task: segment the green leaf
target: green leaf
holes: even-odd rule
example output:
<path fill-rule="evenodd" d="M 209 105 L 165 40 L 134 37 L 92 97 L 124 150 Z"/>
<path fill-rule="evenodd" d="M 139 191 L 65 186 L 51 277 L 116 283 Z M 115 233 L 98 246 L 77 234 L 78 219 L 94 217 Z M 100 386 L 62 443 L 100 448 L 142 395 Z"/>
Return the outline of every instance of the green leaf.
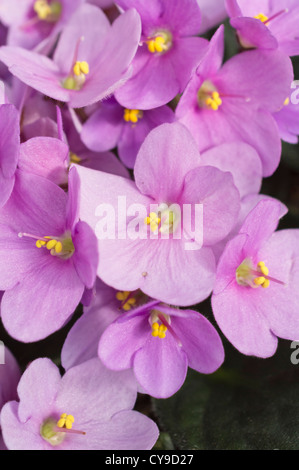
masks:
<path fill-rule="evenodd" d="M 181 450 L 238 450 L 242 450 L 299 449 L 299 366 L 291 363 L 291 353 L 296 354 L 296 350 L 290 348 L 290 341 L 280 341 L 279 350 L 273 358 L 265 359 L 244 356 L 226 343 L 225 347 L 227 351 L 225 363 L 216 373 L 206 376 L 190 370 L 184 386 L 172 397 L 166 400 L 154 400 L 155 410 L 163 427 L 170 435 L 175 447 Z"/>

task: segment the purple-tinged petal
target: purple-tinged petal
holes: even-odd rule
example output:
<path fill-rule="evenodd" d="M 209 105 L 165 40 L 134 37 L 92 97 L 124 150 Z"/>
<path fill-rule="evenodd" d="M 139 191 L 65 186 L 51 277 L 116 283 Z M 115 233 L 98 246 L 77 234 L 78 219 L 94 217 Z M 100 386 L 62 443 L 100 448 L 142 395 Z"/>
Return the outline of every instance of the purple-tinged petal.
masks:
<path fill-rule="evenodd" d="M 299 324 L 298 319 L 299 297 L 298 287 L 299 277 L 299 230 L 290 229 L 288 230 L 281 230 L 274 233 L 263 246 L 259 253 L 259 258 L 264 261 L 269 270 L 269 275 L 274 278 L 285 283 L 284 285 L 279 284 L 270 281 L 269 289 L 262 289 L 259 297 L 258 304 L 259 308 L 267 319 L 269 323 L 269 327 L 274 334 L 284 339 L 295 340 L 299 340 Z"/>
<path fill-rule="evenodd" d="M 84 285 L 88 288 L 92 288 L 95 283 L 99 257 L 97 247 L 97 239 L 93 231 L 86 222 L 79 221 L 75 226 L 72 234 L 72 238 L 75 249 L 75 252 L 73 258 L 74 266 L 79 277 Z"/>
<path fill-rule="evenodd" d="M 116 413 L 108 422 L 102 423 L 88 423 L 87 430 L 89 438 L 87 443 L 82 438 L 80 444 L 76 443 L 75 449 L 90 450 L 148 450 L 153 447 L 159 435 L 159 431 L 157 425 L 148 417 L 136 411 L 127 410 Z M 64 445 L 64 449 L 68 450 L 70 446 Z"/>
<path fill-rule="evenodd" d="M 189 368 L 190 367 L 201 373 L 208 374 L 212 373 L 220 367 L 224 360 L 224 351 L 221 339 L 216 330 L 208 320 L 202 314 L 189 310 L 183 310 L 187 314 L 185 318 L 175 316 L 171 317 L 171 325 L 178 336 L 182 344 L 182 349 L 187 355 Z"/>
<path fill-rule="evenodd" d="M 69 332 L 66 339 L 61 352 L 61 357 L 62 365 L 66 370 L 74 366 L 82 363 L 88 360 L 98 356 L 98 346 L 101 335 L 112 322 L 121 314 L 114 303 L 99 307 L 96 305 L 91 306 L 88 311 L 84 313 L 74 325 Z M 111 289 L 114 293 L 115 297 L 115 290 Z"/>
<path fill-rule="evenodd" d="M 108 420 L 116 413 L 120 411 L 132 409 L 135 404 L 137 392 L 137 386 L 132 371 L 124 371 L 117 373 L 106 368 L 97 357 L 84 363 L 69 369 L 61 379 L 60 387 L 56 399 L 56 408 L 61 410 L 70 409 L 76 420 L 76 425 L 81 426 L 93 420 L 97 419 L 103 422 Z M 85 394 L 88 386 L 88 396 Z M 75 390 L 75 394 L 70 392 Z"/>
<path fill-rule="evenodd" d="M 30 420 L 27 422 L 21 423 L 18 416 L 19 402 L 11 401 L 4 406 L 1 411 L 1 424 L 3 437 L 8 449 L 15 450 L 50 450 L 51 446 L 41 438 L 39 431 L 41 422 Z M 34 390 L 36 386 L 35 382 L 34 386 Z"/>
<path fill-rule="evenodd" d="M 202 19 L 200 31 L 201 35 L 223 22 L 227 16 L 225 5 L 225 0 L 197 0 L 200 7 Z"/>
<path fill-rule="evenodd" d="M 3 46 L 0 49 L 0 60 L 4 62 L 8 67 L 10 72 L 26 84 L 32 87 L 45 95 L 61 101 L 69 101 L 70 97 L 70 91 L 63 88 L 61 83 L 64 78 L 60 71 L 58 66 L 49 58 L 40 54 L 17 47 Z"/>
<path fill-rule="evenodd" d="M 260 310 L 258 306 L 258 300 L 255 296 L 257 290 L 250 287 L 240 286 L 234 281 L 225 288 L 222 292 L 212 296 L 212 307 L 215 318 L 220 328 L 229 341 L 242 353 L 248 355 L 252 355 L 264 358 L 271 357 L 275 353 L 278 343 L 277 338 L 270 330 L 268 320 Z"/>
<path fill-rule="evenodd" d="M 167 398 L 176 393 L 183 384 L 186 377 L 188 366 L 187 356 L 170 333 L 166 331 L 166 337 L 162 339 L 158 337 L 153 337 L 149 331 L 146 343 L 136 353 L 134 357 L 134 372 L 137 380 L 147 393 L 157 398 Z"/>
<path fill-rule="evenodd" d="M 0 213 L 0 224 L 7 224 L 11 231 L 15 231 L 16 236 L 21 232 L 29 233 L 38 236 L 52 235 L 53 236 L 60 236 L 65 230 L 65 221 L 66 213 L 65 209 L 66 203 L 66 195 L 62 189 L 46 178 L 19 170 L 17 169 L 14 190 L 8 202 L 2 209 Z"/>
<path fill-rule="evenodd" d="M 73 65 L 75 48 L 78 41 L 82 38 L 79 48 L 76 60 L 81 61 L 85 61 L 90 64 L 95 64 L 98 56 L 102 53 L 102 49 L 105 45 L 106 37 L 109 32 L 110 24 L 108 19 L 101 9 L 89 4 L 82 4 L 72 16 L 62 33 L 55 51 L 53 59 L 58 66 L 62 73 L 67 77 Z M 92 75 L 92 70 L 89 71 Z"/>
<path fill-rule="evenodd" d="M 247 216 L 241 228 L 239 233 L 249 235 L 246 244 L 245 242 L 244 250 L 247 254 L 247 256 L 252 256 L 256 254 L 259 249 L 270 237 L 277 228 L 281 214 L 281 205 L 279 201 L 273 200 L 262 200 L 257 205 Z"/>
<path fill-rule="evenodd" d="M 260 191 L 262 179 L 262 167 L 260 159 L 255 149 L 247 144 L 240 142 L 232 142 L 212 148 L 201 154 L 201 165 L 207 165 L 214 166 L 223 171 L 228 171 L 232 173 L 234 182 L 240 193 L 240 197 L 242 198 L 248 194 L 257 193 Z"/>
<path fill-rule="evenodd" d="M 140 40 L 141 28 L 140 17 L 136 11 L 132 9 L 119 16 L 114 22 L 106 38 L 105 46 L 101 54 L 94 65 L 94 73 L 90 73 L 83 88 L 78 92 L 75 91 L 71 93 L 70 102 L 70 106 L 74 108 L 79 108 L 96 102 L 112 94 L 117 89 L 122 86 L 131 74 L 130 65 L 135 55 Z"/>
<path fill-rule="evenodd" d="M 249 48 L 272 49 L 277 49 L 278 45 L 277 39 L 275 37 L 264 23 L 262 23 L 259 19 L 243 17 L 238 18 L 232 18 L 230 22 L 233 28 L 235 28 L 238 34 L 239 39 L 243 47 Z"/>
<path fill-rule="evenodd" d="M 96 112 L 92 114 L 82 127 L 81 138 L 84 143 L 90 150 L 102 152 L 112 149 L 117 146 L 118 141 L 124 124 L 123 115 L 123 109 L 117 102 L 107 103 L 104 101 Z"/>
<path fill-rule="evenodd" d="M 80 163 L 81 166 L 99 171 L 108 173 L 126 178 L 130 178 L 130 173 L 126 168 L 115 155 L 111 152 L 105 152 L 95 153 L 87 150 L 80 153 L 81 162 Z"/>
<path fill-rule="evenodd" d="M 23 374 L 18 386 L 18 394 L 20 401 L 18 412 L 18 416 L 21 422 L 24 423 L 33 415 L 38 418 L 44 418 L 49 412 L 55 401 L 61 378 L 58 368 L 48 358 L 40 358 L 30 364 Z"/>
<path fill-rule="evenodd" d="M 180 90 L 180 84 L 175 71 L 173 63 L 170 56 L 171 51 L 161 56 L 150 56 L 144 67 L 132 76 L 124 85 L 115 92 L 116 100 L 123 106 L 132 109 L 152 109 L 164 105 L 172 100 Z M 151 54 L 148 50 L 147 55 Z M 145 45 L 142 48 L 147 49 Z"/>
<path fill-rule="evenodd" d="M 7 104 L 0 105 L 0 184 L 0 207 L 6 203 L 12 192 L 15 180 L 14 175 L 16 170 L 19 157 L 20 141 L 19 113 L 13 105 Z"/>
<path fill-rule="evenodd" d="M 194 170 L 191 170 L 187 175 L 184 182 L 184 189 L 181 198 L 183 204 L 203 204 L 203 241 L 204 245 L 212 245 L 216 243 L 226 236 L 231 230 L 237 219 L 240 209 L 240 197 L 239 192 L 234 183 L 232 174 L 228 172 L 223 172 L 212 166 L 202 166 Z"/>
<path fill-rule="evenodd" d="M 260 107 L 272 112 L 274 112 L 281 108 L 286 98 L 289 94 L 290 86 L 293 79 L 293 69 L 291 59 L 279 50 L 264 51 L 260 50 L 251 50 L 233 57 L 223 65 L 217 76 L 213 82 L 219 89 L 222 95 L 236 95 L 243 96 L 245 101 L 250 99 Z M 255 86 L 251 86 L 253 78 Z M 269 83 L 273 83 L 270 88 Z"/>
<path fill-rule="evenodd" d="M 1 315 L 4 326 L 10 335 L 19 341 L 28 342 L 38 341 L 48 336 L 63 326 L 75 310 L 83 294 L 84 287 L 75 270 L 72 261 L 68 260 L 63 260 L 52 257 L 48 252 L 44 254 L 49 255 L 43 257 L 43 262 L 36 266 L 34 271 L 28 272 L 25 278 L 20 283 L 10 290 L 5 291 L 1 304 Z"/>
<path fill-rule="evenodd" d="M 123 126 L 123 130 L 120 136 L 118 144 L 118 152 L 120 158 L 128 168 L 134 168 L 135 163 L 138 152 L 143 142 L 150 131 L 156 127 L 165 123 L 170 123 L 175 120 L 175 116 L 172 110 L 167 106 L 161 106 L 161 107 L 143 112 L 143 117 L 135 124 L 127 123 Z"/>
<path fill-rule="evenodd" d="M 98 355 L 106 367 L 113 370 L 125 370 L 133 367 L 133 357 L 135 352 L 142 348 L 146 340 L 147 336 L 152 331 L 148 319 L 148 315 L 140 315 L 128 319 L 124 318 L 124 321 L 115 321 L 105 330 L 100 339 L 98 349 Z"/>
<path fill-rule="evenodd" d="M 60 140 L 49 137 L 35 137 L 20 145 L 20 155 L 18 167 L 22 170 L 45 177 L 58 185 L 67 183 L 67 170 L 69 149 L 67 145 Z"/>
<path fill-rule="evenodd" d="M 213 36 L 210 41 L 209 46 L 205 55 L 200 62 L 198 66 L 196 71 L 197 75 L 210 78 L 217 73 L 221 66 L 223 61 L 224 51 L 224 27 L 222 24 L 217 30 Z"/>
<path fill-rule="evenodd" d="M 169 201 L 173 203 L 178 201 L 184 186 L 184 179 L 186 174 L 200 165 L 200 158 L 197 146 L 190 133 L 185 127 L 178 123 L 166 123 L 152 130 L 142 145 L 138 154 L 134 170 L 136 184 L 142 193 L 147 195 L 159 202 Z"/>
<path fill-rule="evenodd" d="M 197 0 L 181 0 L 178 2 L 175 0 L 161 0 L 162 9 L 163 12 L 160 19 L 161 25 L 169 25 L 173 31 L 177 34 L 182 37 L 187 36 L 198 35 L 200 30 L 201 22 L 201 14 L 199 6 Z"/>

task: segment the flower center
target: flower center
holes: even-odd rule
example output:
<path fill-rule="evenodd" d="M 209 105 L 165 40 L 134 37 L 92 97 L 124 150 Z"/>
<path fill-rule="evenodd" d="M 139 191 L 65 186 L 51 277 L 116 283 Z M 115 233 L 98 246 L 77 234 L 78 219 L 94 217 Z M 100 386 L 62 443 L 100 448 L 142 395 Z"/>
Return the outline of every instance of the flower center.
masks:
<path fill-rule="evenodd" d="M 62 8 L 62 4 L 58 1 L 54 1 L 50 3 L 46 0 L 36 0 L 33 7 L 34 10 L 37 15 L 38 19 L 43 21 L 50 22 L 52 23 L 57 22 L 61 14 Z"/>
<path fill-rule="evenodd" d="M 159 205 L 157 212 L 150 212 L 148 216 L 144 219 L 144 223 L 149 226 L 151 231 L 155 234 L 159 232 L 162 234 L 171 234 L 175 232 L 181 219 L 179 208 L 174 204 L 169 207 L 167 204 L 163 203 Z"/>
<path fill-rule="evenodd" d="M 143 116 L 143 112 L 139 110 L 135 109 L 129 109 L 125 108 L 124 111 L 124 120 L 127 122 L 131 122 L 134 124 L 136 124 L 137 123 L 140 118 L 141 120 Z"/>
<path fill-rule="evenodd" d="M 83 86 L 86 80 L 86 76 L 89 72 L 89 66 L 88 62 L 84 61 L 76 61 L 69 75 L 63 82 L 63 87 L 70 90 L 80 90 Z"/>
<path fill-rule="evenodd" d="M 65 233 L 62 237 L 55 237 L 49 236 L 39 237 L 26 233 L 20 233 L 18 235 L 20 238 L 25 237 L 34 239 L 36 242 L 35 244 L 37 248 L 45 248 L 50 251 L 51 256 L 56 256 L 63 259 L 68 259 L 75 253 L 75 248 L 70 235 L 70 232 Z"/>
<path fill-rule="evenodd" d="M 168 315 L 155 310 L 153 310 L 150 315 L 149 321 L 151 326 L 151 333 L 153 337 L 157 337 L 163 340 L 166 336 L 166 332 L 168 329 L 171 323 L 170 316 Z"/>
<path fill-rule="evenodd" d="M 165 30 L 157 31 L 153 36 L 148 38 L 146 42 L 149 52 L 154 53 L 162 54 L 168 51 L 172 46 L 172 35 L 169 31 Z"/>
<path fill-rule="evenodd" d="M 204 108 L 214 110 L 212 111 L 217 111 L 222 104 L 222 100 L 219 93 L 213 83 L 208 80 L 204 81 L 198 92 L 197 96 L 198 100 L 198 104 L 200 108 Z"/>
<path fill-rule="evenodd" d="M 66 434 L 76 434 L 85 435 L 86 433 L 82 431 L 72 429 L 73 424 L 75 420 L 73 416 L 66 413 L 62 413 L 58 421 L 51 417 L 46 419 L 42 424 L 40 429 L 40 433 L 41 437 L 53 446 L 56 446 L 62 443 L 66 436 Z"/>
<path fill-rule="evenodd" d="M 250 259 L 245 259 L 239 266 L 236 271 L 236 280 L 239 285 L 244 286 L 249 286 L 253 288 L 256 288 L 260 286 L 264 288 L 268 288 L 270 284 L 270 280 L 283 284 L 281 282 L 269 276 L 269 270 L 263 261 L 257 263 L 255 268 L 253 264 Z"/>

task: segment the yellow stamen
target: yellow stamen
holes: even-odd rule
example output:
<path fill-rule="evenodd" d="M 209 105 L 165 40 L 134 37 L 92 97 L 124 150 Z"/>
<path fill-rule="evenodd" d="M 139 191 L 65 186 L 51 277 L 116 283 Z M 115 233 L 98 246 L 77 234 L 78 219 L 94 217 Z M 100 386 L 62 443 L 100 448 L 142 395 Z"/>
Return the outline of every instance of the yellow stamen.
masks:
<path fill-rule="evenodd" d="M 76 76 L 80 76 L 82 72 L 82 74 L 87 75 L 89 72 L 89 65 L 86 61 L 82 61 L 82 62 L 77 61 L 74 66 L 73 69 L 73 71 Z"/>
<path fill-rule="evenodd" d="M 212 96 L 205 99 L 205 103 L 208 108 L 214 110 L 214 111 L 218 110 L 219 106 L 221 106 L 222 102 L 222 100 L 220 97 L 219 93 L 217 91 L 213 91 L 215 92 L 212 92 Z"/>
<path fill-rule="evenodd" d="M 161 219 L 155 212 L 151 212 L 148 217 L 145 218 L 144 221 L 145 224 L 150 226 L 151 231 L 154 232 L 157 230 L 161 221 Z"/>
<path fill-rule="evenodd" d="M 49 251 L 50 250 L 55 247 L 56 243 L 57 245 L 57 240 L 53 239 L 51 240 L 48 242 L 47 242 L 46 247 Z"/>
<path fill-rule="evenodd" d="M 68 415 L 65 413 L 63 413 L 57 423 L 57 426 L 60 428 L 72 429 L 72 426 L 74 422 L 74 418 L 72 415 Z"/>
<path fill-rule="evenodd" d="M 122 302 L 122 306 L 121 306 L 124 311 L 129 311 L 136 303 L 136 298 L 134 297 L 130 297 L 131 292 L 129 291 L 118 291 L 116 295 L 117 300 L 118 300 Z"/>
<path fill-rule="evenodd" d="M 62 4 L 58 1 L 54 1 L 49 4 L 47 0 L 36 0 L 33 6 L 33 8 L 37 15 L 39 20 L 43 21 L 52 22 L 56 22 L 59 18 L 61 14 L 62 8 Z"/>
<path fill-rule="evenodd" d="M 49 250 L 51 255 L 55 256 L 59 256 L 61 258 L 66 259 L 70 258 L 73 254 L 75 250 L 72 240 L 71 236 L 65 236 L 58 239 L 58 240 L 48 236 L 43 237 L 43 239 L 36 240 L 36 247 L 39 248 L 45 247 Z"/>
<path fill-rule="evenodd" d="M 166 48 L 166 40 L 165 38 L 161 36 L 154 37 L 156 38 L 147 41 L 148 49 L 151 53 L 155 53 L 156 52 L 160 53 L 164 51 Z"/>
<path fill-rule="evenodd" d="M 73 163 L 80 163 L 82 159 L 79 156 L 72 152 L 70 152 L 70 162 Z"/>
<path fill-rule="evenodd" d="M 265 277 L 259 276 L 261 277 L 256 277 L 254 280 L 254 284 L 258 286 L 262 285 L 266 281 Z"/>
<path fill-rule="evenodd" d="M 162 339 L 165 338 L 166 334 L 167 328 L 166 326 L 162 324 L 160 326 L 158 322 L 154 322 L 152 325 L 152 333 L 151 333 L 153 337 L 158 337 Z"/>
<path fill-rule="evenodd" d="M 257 266 L 259 267 L 261 272 L 264 276 L 268 276 L 269 272 L 269 269 L 266 267 L 264 262 L 259 262 Z"/>
<path fill-rule="evenodd" d="M 131 122 L 135 124 L 139 121 L 138 120 L 142 118 L 143 116 L 143 112 L 137 109 L 127 109 L 127 107 L 124 111 L 124 120 L 127 122 Z"/>
<path fill-rule="evenodd" d="M 264 14 L 262 13 L 257 14 L 259 15 L 254 16 L 255 19 L 259 19 L 260 21 L 264 23 L 268 21 L 269 18 Z"/>
<path fill-rule="evenodd" d="M 55 252 L 58 254 L 62 252 L 63 246 L 61 242 L 59 240 L 55 245 Z"/>
<path fill-rule="evenodd" d="M 268 288 L 270 284 L 270 283 L 269 279 L 266 279 L 264 283 L 262 285 L 263 288 Z"/>
<path fill-rule="evenodd" d="M 290 100 L 288 96 L 284 102 L 284 106 L 288 106 L 290 102 Z"/>

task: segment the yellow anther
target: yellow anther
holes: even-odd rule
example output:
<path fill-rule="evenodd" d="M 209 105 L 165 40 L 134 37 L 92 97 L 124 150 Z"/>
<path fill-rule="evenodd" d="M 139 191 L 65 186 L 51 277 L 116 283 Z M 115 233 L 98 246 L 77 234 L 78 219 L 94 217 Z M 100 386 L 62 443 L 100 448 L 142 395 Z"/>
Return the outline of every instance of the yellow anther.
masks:
<path fill-rule="evenodd" d="M 141 119 L 143 116 L 143 112 L 137 109 L 127 109 L 127 107 L 124 111 L 124 120 L 127 122 L 137 123 L 139 119 Z"/>
<path fill-rule="evenodd" d="M 121 301 L 122 303 L 122 309 L 126 311 L 129 311 L 136 303 L 136 298 L 134 297 L 130 297 L 131 293 L 130 291 L 118 291 L 116 295 L 117 300 Z"/>
<path fill-rule="evenodd" d="M 284 102 L 284 106 L 288 106 L 290 102 L 290 100 L 288 96 Z"/>
<path fill-rule="evenodd" d="M 166 326 L 162 324 L 160 326 L 158 322 L 154 322 L 152 325 L 152 336 L 154 337 L 165 338 L 166 334 L 167 328 Z"/>
<path fill-rule="evenodd" d="M 122 310 L 128 311 L 135 305 L 136 301 L 136 299 L 132 297 L 133 298 L 129 298 L 125 303 L 122 308 L 124 309 Z"/>
<path fill-rule="evenodd" d="M 263 288 L 268 288 L 270 284 L 270 283 L 269 279 L 265 279 L 264 283 L 262 285 Z"/>
<path fill-rule="evenodd" d="M 145 224 L 150 226 L 150 228 L 152 232 L 156 232 L 158 228 L 161 221 L 161 219 L 155 212 L 151 212 L 148 217 L 145 218 L 144 221 Z"/>
<path fill-rule="evenodd" d="M 151 53 L 156 53 L 156 52 L 160 53 L 166 50 L 167 50 L 166 39 L 162 36 L 158 36 L 153 39 L 149 39 L 151 40 L 147 41 L 148 49 Z"/>
<path fill-rule="evenodd" d="M 70 162 L 73 163 L 80 163 L 82 159 L 79 156 L 72 152 L 70 152 Z"/>
<path fill-rule="evenodd" d="M 258 286 L 262 285 L 266 281 L 265 277 L 261 276 L 260 277 L 256 277 L 254 280 L 254 284 Z"/>
<path fill-rule="evenodd" d="M 48 18 L 47 17 L 51 15 L 52 11 L 51 7 L 50 6 L 47 1 L 48 0 L 36 0 L 33 7 L 35 12 L 36 12 L 38 17 L 40 20 L 44 20 Z"/>
<path fill-rule="evenodd" d="M 268 276 L 269 272 L 269 269 L 266 267 L 264 262 L 262 261 L 263 262 L 259 262 L 257 265 L 259 269 L 264 276 Z"/>
<path fill-rule="evenodd" d="M 257 14 L 259 15 L 254 16 L 254 18 L 259 20 L 264 23 L 268 21 L 269 18 L 264 14 L 262 13 Z"/>
<path fill-rule="evenodd" d="M 72 426 L 74 422 L 74 418 L 72 415 L 68 415 L 65 413 L 63 413 L 57 423 L 57 426 L 60 428 L 72 429 Z"/>
<path fill-rule="evenodd" d="M 62 252 L 63 246 L 61 242 L 59 240 L 55 245 L 55 252 L 58 254 Z M 50 243 L 49 241 L 48 243 Z"/>
<path fill-rule="evenodd" d="M 62 8 L 62 4 L 58 1 L 52 1 L 49 5 L 48 0 L 36 0 L 34 3 L 33 8 L 37 15 L 39 20 L 50 22 L 56 22 L 59 18 L 61 14 Z"/>
<path fill-rule="evenodd" d="M 56 243 L 57 245 L 57 240 L 52 239 L 52 241 L 51 239 L 48 243 L 47 241 L 46 247 L 49 251 L 50 250 L 55 247 Z"/>
<path fill-rule="evenodd" d="M 73 69 L 73 71 L 76 76 L 80 76 L 82 72 L 82 74 L 87 75 L 89 72 L 89 65 L 86 61 L 82 61 L 82 62 L 77 61 L 74 66 Z"/>
<path fill-rule="evenodd" d="M 36 247 L 39 248 L 40 248 L 46 244 L 47 243 L 43 240 L 37 240 L 36 243 Z"/>
<path fill-rule="evenodd" d="M 222 103 L 222 99 L 221 99 L 219 94 L 217 91 L 213 91 L 211 96 L 205 99 L 205 103 L 208 108 L 216 111 Z"/>

